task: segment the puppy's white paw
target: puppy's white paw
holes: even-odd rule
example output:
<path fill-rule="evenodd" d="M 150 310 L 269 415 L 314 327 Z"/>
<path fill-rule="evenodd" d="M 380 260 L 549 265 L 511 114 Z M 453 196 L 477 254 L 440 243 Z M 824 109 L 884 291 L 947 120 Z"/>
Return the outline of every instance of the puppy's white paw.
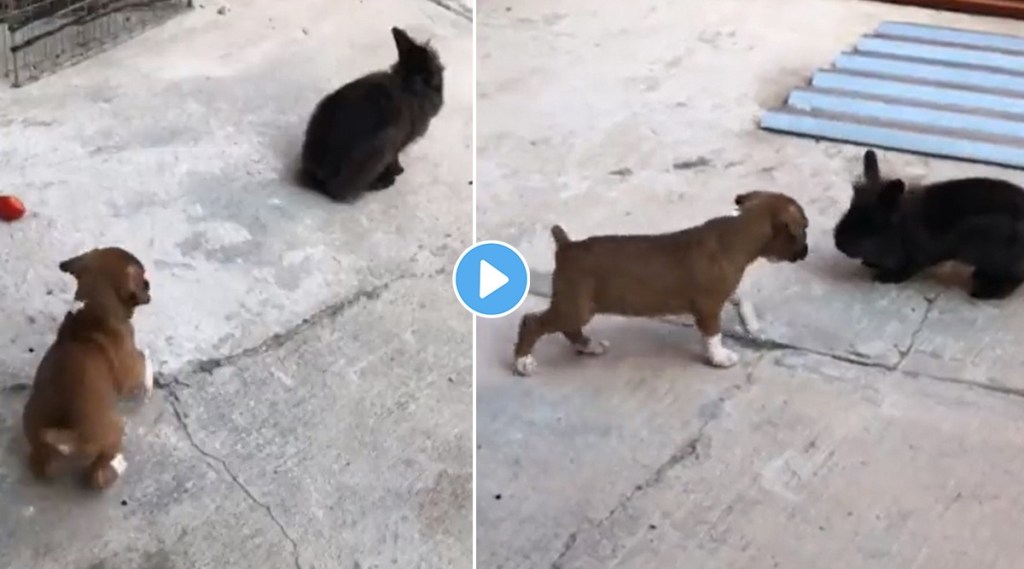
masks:
<path fill-rule="evenodd" d="M 526 355 L 517 359 L 515 363 L 514 370 L 517 375 L 526 377 L 531 375 L 537 370 L 537 364 L 535 358 L 531 355 Z"/>
<path fill-rule="evenodd" d="M 577 352 L 582 355 L 604 355 L 608 350 L 610 343 L 604 340 L 598 341 L 591 338 L 588 338 L 587 342 L 583 344 L 578 344 L 574 345 Z"/>
<path fill-rule="evenodd" d="M 739 362 L 739 356 L 734 352 L 724 347 L 721 340 L 721 335 L 719 334 L 705 339 L 705 347 L 708 360 L 712 366 L 720 368 L 726 368 L 731 367 Z"/>
<path fill-rule="evenodd" d="M 739 361 L 739 356 L 734 352 L 724 348 L 721 351 L 714 354 L 709 354 L 709 359 L 712 365 L 719 368 L 728 368 L 736 365 Z"/>
<path fill-rule="evenodd" d="M 148 397 L 152 394 L 154 386 L 154 371 L 148 350 L 141 350 L 144 358 L 144 368 L 143 383 L 145 396 Z"/>
<path fill-rule="evenodd" d="M 122 475 L 126 469 L 127 464 L 122 454 L 118 453 L 113 459 L 110 464 L 118 474 L 118 477 Z"/>

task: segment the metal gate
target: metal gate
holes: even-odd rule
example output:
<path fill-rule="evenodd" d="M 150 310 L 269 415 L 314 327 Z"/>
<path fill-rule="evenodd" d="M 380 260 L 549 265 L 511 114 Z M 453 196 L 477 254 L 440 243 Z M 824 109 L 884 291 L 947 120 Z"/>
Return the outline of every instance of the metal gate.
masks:
<path fill-rule="evenodd" d="M 24 85 L 45 75 L 116 45 L 189 9 L 193 4 L 192 0 L 0 0 L 0 74 L 16 87 Z"/>

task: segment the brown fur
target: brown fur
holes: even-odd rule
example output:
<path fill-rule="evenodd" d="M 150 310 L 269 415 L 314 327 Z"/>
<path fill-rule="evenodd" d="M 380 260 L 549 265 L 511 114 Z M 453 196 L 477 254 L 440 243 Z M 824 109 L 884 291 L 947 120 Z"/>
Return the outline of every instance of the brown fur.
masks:
<path fill-rule="evenodd" d="M 24 411 L 23 427 L 30 446 L 29 464 L 33 474 L 40 478 L 52 478 L 56 459 L 65 454 L 89 461 L 87 472 L 89 486 L 99 489 L 108 488 L 120 475 L 110 462 L 121 452 L 123 425 L 116 408 L 118 398 L 143 388 L 145 357 L 136 347 L 131 319 L 136 307 L 150 302 L 149 286 L 142 263 L 129 252 L 116 248 L 93 250 L 59 264 L 60 270 L 75 277 L 77 284 L 75 299 L 85 304 L 77 310 L 67 313 L 57 332 L 57 337 L 45 354 L 37 370 L 31 394 Z"/>
<path fill-rule="evenodd" d="M 581 352 L 592 353 L 593 342 L 582 330 L 596 313 L 649 317 L 692 313 L 704 338 L 720 335 L 720 315 L 725 304 L 734 294 L 747 267 L 758 258 L 794 262 L 804 259 L 808 253 L 806 236 L 807 218 L 800 204 L 784 194 L 758 191 L 741 194 L 734 199 L 740 213 L 735 216 L 714 218 L 698 226 L 667 234 L 598 236 L 574 242 L 558 225 L 551 228 L 556 247 L 550 307 L 543 312 L 528 314 L 522 318 L 514 354 L 517 360 L 530 355 L 536 342 L 544 335 L 560 332 Z"/>

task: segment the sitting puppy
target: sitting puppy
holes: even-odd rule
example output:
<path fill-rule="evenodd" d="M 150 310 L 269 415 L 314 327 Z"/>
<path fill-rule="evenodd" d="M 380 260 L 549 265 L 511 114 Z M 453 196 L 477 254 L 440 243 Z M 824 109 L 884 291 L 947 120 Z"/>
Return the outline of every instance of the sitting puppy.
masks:
<path fill-rule="evenodd" d="M 415 43 L 402 29 L 395 27 L 391 29 L 398 53 L 398 60 L 389 70 L 369 74 L 343 86 L 323 99 L 315 109 L 307 126 L 302 152 L 301 180 L 303 184 L 323 193 L 337 201 L 350 201 L 367 191 L 381 190 L 392 186 L 404 169 L 399 160 L 399 154 L 406 146 L 425 134 L 432 119 L 439 113 L 443 103 L 443 67 L 436 51 L 428 44 Z"/>
<path fill-rule="evenodd" d="M 775 261 L 799 262 L 808 255 L 806 232 L 808 221 L 802 207 L 792 198 L 780 193 L 756 191 L 736 196 L 735 203 L 739 209 L 735 216 L 714 218 L 698 226 L 669 234 L 624 236 L 619 235 L 593 237 L 580 241 L 572 241 L 560 226 L 551 228 L 556 247 L 550 306 L 544 312 L 527 314 L 521 320 L 515 352 L 515 373 L 529 376 L 537 366 L 531 353 L 537 340 L 546 334 L 561 332 L 581 354 L 603 354 L 609 344 L 588 338 L 581 329 L 596 315 L 600 313 L 647 317 L 692 314 L 703 337 L 708 360 L 715 367 L 730 367 L 738 362 L 738 355 L 722 346 L 720 315 L 726 302 L 732 302 L 749 334 L 756 334 L 758 326 L 752 306 L 737 295 L 737 288 L 747 267 L 760 257 Z"/>
<path fill-rule="evenodd" d="M 906 281 L 917 273 L 941 262 L 954 260 L 973 266 L 971 296 L 981 299 L 1003 298 L 1009 295 L 1024 282 L 1024 189 L 1007 181 L 983 178 L 966 178 L 934 183 L 907 190 L 905 182 L 898 178 L 887 179 L 881 176 L 875 152 L 869 149 L 863 156 L 863 176 L 853 185 L 853 196 L 849 207 L 834 229 L 834 241 L 838 250 L 873 270 L 876 282 L 895 283 Z"/>
<path fill-rule="evenodd" d="M 53 477 L 54 462 L 61 455 L 88 460 L 87 481 L 92 488 L 103 489 L 113 484 L 124 470 L 126 464 L 121 453 L 123 426 L 116 409 L 118 398 L 140 390 L 150 393 L 153 386 L 153 371 L 147 355 L 137 349 L 131 319 L 136 307 L 150 302 L 149 286 L 143 265 L 135 256 L 119 248 L 95 249 L 61 263 L 58 269 L 76 278 L 75 306 L 65 315 L 53 343 L 42 358 L 23 414 L 23 427 L 30 446 L 29 464 L 34 475 L 42 479 Z"/>

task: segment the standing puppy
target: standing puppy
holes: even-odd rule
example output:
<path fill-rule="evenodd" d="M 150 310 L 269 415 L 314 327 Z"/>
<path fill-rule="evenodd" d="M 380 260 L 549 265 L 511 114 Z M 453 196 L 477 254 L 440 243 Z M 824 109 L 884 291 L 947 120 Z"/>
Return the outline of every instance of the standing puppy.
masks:
<path fill-rule="evenodd" d="M 944 261 L 955 260 L 973 266 L 973 282 L 971 296 L 981 299 L 1001 298 L 1010 295 L 1024 282 L 1024 189 L 1007 181 L 987 178 L 963 178 L 923 185 L 909 190 L 903 179 L 882 177 L 874 150 L 867 150 L 864 155 L 862 176 L 853 186 L 853 195 L 849 207 L 835 227 L 834 234 L 835 246 L 846 256 L 859 260 L 874 271 L 874 280 L 883 283 L 899 283 L 907 280 L 919 272 Z"/>
<path fill-rule="evenodd" d="M 714 218 L 699 226 L 668 234 L 624 236 L 618 235 L 593 237 L 580 241 L 571 241 L 563 229 L 556 225 L 551 229 L 556 245 L 551 303 L 546 311 L 524 315 L 521 322 L 515 352 L 515 372 L 529 376 L 537 366 L 531 353 L 538 338 L 560 331 L 580 353 L 597 355 L 605 353 L 608 343 L 588 338 L 581 329 L 596 315 L 600 313 L 649 317 L 684 314 L 692 314 L 703 337 L 708 361 L 716 367 L 730 367 L 738 362 L 738 355 L 722 346 L 720 316 L 726 302 L 734 303 L 748 332 L 756 335 L 758 326 L 752 306 L 737 295 L 736 290 L 747 267 L 757 259 L 795 262 L 806 258 L 808 251 L 806 236 L 808 221 L 802 207 L 793 199 L 781 193 L 755 191 L 735 197 L 739 212 L 735 216 Z"/>
<path fill-rule="evenodd" d="M 391 31 L 398 51 L 398 60 L 389 70 L 369 74 L 345 85 L 322 100 L 315 109 L 307 127 L 302 153 L 301 177 L 304 183 L 337 201 L 351 201 L 364 192 L 384 189 L 393 185 L 404 169 L 399 160 L 399 153 L 413 141 L 425 134 L 431 121 L 439 112 L 443 103 L 443 67 L 436 51 L 427 43 L 421 44 L 414 41 L 401 28 L 393 27 Z"/>
<path fill-rule="evenodd" d="M 153 386 L 153 372 L 147 355 L 137 349 L 131 320 L 135 307 L 150 303 L 149 285 L 142 263 L 129 252 L 118 248 L 95 249 L 61 263 L 58 268 L 76 278 L 75 306 L 67 313 L 37 370 L 30 397 L 24 410 L 23 427 L 31 449 L 29 461 L 33 474 L 39 478 L 51 478 L 56 458 L 64 456 L 88 460 L 87 481 L 92 488 L 103 489 L 113 484 L 124 470 L 126 464 L 121 454 L 123 423 L 116 409 L 118 398 L 143 389 L 149 395 Z"/>

